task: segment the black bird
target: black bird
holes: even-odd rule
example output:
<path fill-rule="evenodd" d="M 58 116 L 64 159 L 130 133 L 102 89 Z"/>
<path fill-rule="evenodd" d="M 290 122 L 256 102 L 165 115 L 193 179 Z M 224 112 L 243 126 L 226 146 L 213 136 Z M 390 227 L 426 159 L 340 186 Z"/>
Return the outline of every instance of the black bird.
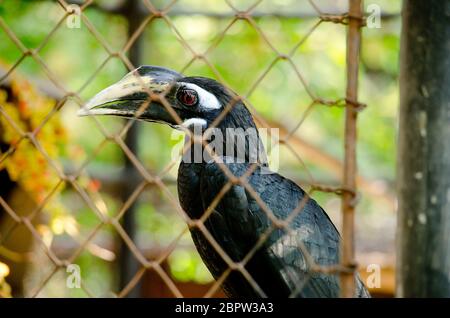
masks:
<path fill-rule="evenodd" d="M 243 175 L 267 208 L 263 209 L 249 188 L 238 182 L 233 182 L 203 224 L 218 244 L 233 262 L 240 263 L 257 243 L 261 235 L 269 230 L 273 223 L 270 213 L 279 220 L 286 220 L 291 213 L 295 213 L 297 206 L 304 203 L 303 209 L 290 220 L 290 230 L 277 225 L 244 266 L 254 282 L 235 267 L 221 286 L 230 297 L 251 297 L 258 296 L 281 297 L 339 297 L 340 291 L 338 274 L 311 271 L 312 261 L 317 265 L 330 266 L 339 264 L 339 233 L 326 213 L 312 198 L 305 198 L 305 192 L 292 181 L 278 174 L 269 172 L 265 158 L 265 154 L 258 136 L 245 133 L 257 129 L 249 111 L 233 92 L 214 80 L 202 77 L 185 77 L 178 73 L 161 67 L 142 66 L 128 74 L 120 81 L 97 94 L 79 111 L 79 115 L 112 115 L 168 124 L 173 127 L 194 132 L 187 141 L 191 146 L 182 159 L 178 173 L 178 193 L 181 206 L 191 219 L 200 219 L 230 179 L 225 169 L 238 178 Z M 191 232 L 193 240 L 204 262 L 214 277 L 218 279 L 230 267 L 198 228 L 192 227 Z M 229 110 L 217 124 L 218 133 L 223 132 L 222 138 L 205 137 L 206 143 L 215 143 L 215 149 L 232 145 L 235 151 L 215 158 L 206 155 L 194 160 L 198 144 L 192 144 L 196 134 L 206 134 L 209 127 L 225 109 Z M 371 297 L 359 277 L 355 273 L 356 297 Z M 229 129 L 241 143 L 241 152 L 230 141 Z M 250 175 L 245 175 L 249 169 L 255 169 Z M 165 98 L 155 98 L 155 94 L 161 96 Z M 205 147 L 200 145 L 201 154 Z"/>

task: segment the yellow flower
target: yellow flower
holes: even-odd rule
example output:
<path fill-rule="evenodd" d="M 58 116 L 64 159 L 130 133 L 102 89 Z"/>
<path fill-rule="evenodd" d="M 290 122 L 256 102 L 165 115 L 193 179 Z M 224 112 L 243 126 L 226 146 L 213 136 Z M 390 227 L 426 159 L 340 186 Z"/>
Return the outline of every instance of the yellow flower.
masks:
<path fill-rule="evenodd" d="M 0 298 L 3 297 L 11 297 L 11 287 L 6 283 L 5 278 L 9 275 L 10 271 L 8 265 L 0 261 Z"/>
<path fill-rule="evenodd" d="M 0 281 L 1 283 L 4 279 L 4 278 L 8 276 L 10 272 L 8 265 L 0 261 Z"/>

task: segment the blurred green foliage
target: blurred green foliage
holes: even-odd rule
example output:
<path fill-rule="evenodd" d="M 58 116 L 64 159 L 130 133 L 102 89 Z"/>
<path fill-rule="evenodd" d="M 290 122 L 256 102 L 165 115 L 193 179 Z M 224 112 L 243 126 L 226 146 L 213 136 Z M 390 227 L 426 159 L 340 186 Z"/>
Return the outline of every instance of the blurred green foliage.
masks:
<path fill-rule="evenodd" d="M 312 100 L 297 74 L 288 61 L 278 60 L 253 91 L 253 85 L 278 56 L 272 47 L 282 54 L 288 54 L 310 31 L 318 22 L 318 18 L 279 18 L 270 16 L 254 19 L 257 29 L 246 20 L 232 21 L 232 17 L 220 19 L 199 15 L 169 16 L 170 23 L 162 19 L 154 19 L 144 28 L 143 39 L 142 64 L 160 65 L 191 75 L 207 76 L 224 80 L 236 92 L 247 97 L 251 105 L 265 117 L 279 122 L 289 128 L 293 129 Z M 54 1 L 26 1 L 6 0 L 0 3 L 0 15 L 27 48 L 40 48 L 39 54 L 65 89 L 79 93 L 82 98 L 86 99 L 123 76 L 128 71 L 119 59 L 111 56 L 83 22 L 80 29 L 69 29 L 62 19 L 65 11 Z M 397 82 L 400 20 L 396 18 L 384 21 L 380 29 L 364 29 L 363 38 L 360 89 L 360 100 L 369 106 L 359 116 L 358 146 L 359 171 L 362 176 L 379 181 L 393 192 L 398 93 Z M 345 96 L 345 73 L 346 35 L 344 26 L 330 23 L 321 23 L 293 54 L 292 61 L 314 95 L 327 100 L 336 100 Z M 162 193 L 153 190 L 140 197 L 137 214 L 139 228 L 137 243 L 140 248 L 165 247 L 185 229 L 185 225 Z M 79 166 L 93 151 L 98 151 L 87 167 L 119 166 L 124 162 L 123 151 L 111 141 L 104 144 L 104 137 L 93 119 L 76 118 L 75 112 L 78 106 L 73 100 L 68 100 L 61 111 L 72 141 L 84 151 L 75 159 L 69 156 L 60 160 Z M 344 109 L 316 105 L 296 134 L 329 155 L 341 160 L 343 156 Z M 144 165 L 153 173 L 160 173 L 170 161 L 172 148 L 180 139 L 169 127 L 140 124 L 139 156 Z M 171 273 L 181 281 L 193 280 L 205 282 L 211 279 L 197 254 L 193 250 L 189 235 L 185 233 L 178 249 L 170 255 Z M 121 50 L 127 42 L 127 23 L 123 17 L 102 12 L 94 8 L 88 8 L 84 13 L 113 52 Z M 84 251 L 76 261 L 89 276 L 87 284 L 101 296 L 115 284 L 112 273 L 115 266 Z M 79 197 L 67 190 L 63 198 L 80 226 L 84 237 L 101 222 Z M 308 175 L 304 167 L 286 146 L 280 149 L 280 172 L 297 180 L 308 180 Z M 307 1 L 272 0 L 263 2 L 256 10 L 265 11 L 315 13 Z M 219 13 L 232 11 L 224 1 L 183 0 L 176 3 L 171 10 L 198 10 Z M 0 28 L 0 61 L 12 65 L 21 57 L 21 52 Z M 315 179 L 322 183 L 338 184 L 338 178 L 311 159 L 305 159 L 306 167 Z M 42 67 L 29 56 L 15 70 L 38 80 L 49 80 Z M 361 213 L 370 214 L 389 209 L 374 198 L 365 196 L 359 208 Z M 335 195 L 315 192 L 314 197 L 332 213 L 340 211 Z M 100 118 L 99 123 L 109 133 L 119 132 L 125 122 L 115 118 Z M 102 200 L 109 214 L 117 214 L 121 203 L 100 189 Z M 375 0 L 370 3 L 379 4 L 384 12 L 400 12 L 400 1 L 387 1 Z M 316 1 L 317 6 L 325 12 L 330 6 L 344 12 L 343 1 Z M 206 56 L 212 67 L 200 59 L 191 63 L 193 55 L 186 45 L 196 52 L 202 53 L 214 44 Z M 113 229 L 104 226 L 97 236 L 102 241 L 112 239 Z M 231 1 L 240 9 L 248 8 L 255 1 Z M 173 166 L 167 175 L 175 179 L 177 165 Z M 169 1 L 156 1 L 156 7 L 164 7 Z M 49 39 L 48 34 L 59 22 L 60 26 Z M 229 27 L 224 37 L 220 37 L 221 32 Z M 69 291 L 80 297 L 81 291 Z"/>

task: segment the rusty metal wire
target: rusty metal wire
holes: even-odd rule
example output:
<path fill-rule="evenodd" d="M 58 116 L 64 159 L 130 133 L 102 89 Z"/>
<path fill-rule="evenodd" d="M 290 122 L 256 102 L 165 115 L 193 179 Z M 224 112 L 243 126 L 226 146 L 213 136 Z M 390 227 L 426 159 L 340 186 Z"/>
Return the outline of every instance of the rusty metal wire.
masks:
<path fill-rule="evenodd" d="M 302 210 L 310 196 L 316 191 L 333 193 L 342 197 L 343 231 L 341 264 L 329 267 L 316 265 L 305 246 L 298 245 L 310 269 L 309 275 L 316 272 L 341 274 L 342 296 L 349 297 L 354 296 L 354 285 L 353 274 L 356 268 L 354 256 L 354 219 L 356 190 L 356 113 L 365 106 L 358 101 L 357 90 L 360 38 L 360 29 L 364 24 L 361 8 L 361 0 L 349 0 L 349 12 L 341 15 L 323 13 L 312 0 L 308 0 L 316 14 L 316 22 L 287 54 L 281 53 L 271 42 L 265 33 L 256 23 L 252 14 L 262 1 L 258 0 L 244 11 L 239 10 L 230 1 L 224 0 L 233 13 L 232 18 L 223 30 L 217 34 L 216 39 L 204 52 L 196 52 L 183 37 L 171 19 L 170 13 L 175 0 L 159 11 L 150 0 L 142 0 L 141 4 L 146 11 L 141 23 L 131 35 L 121 50 L 115 52 L 83 11 L 90 7 L 101 8 L 92 0 L 81 3 L 80 19 L 108 54 L 107 59 L 101 64 L 78 90 L 74 92 L 66 89 L 54 74 L 40 55 L 42 49 L 69 16 L 75 14 L 68 0 L 56 0 L 66 12 L 37 48 L 27 48 L 0 16 L 0 27 L 21 52 L 21 56 L 0 79 L 0 83 L 7 79 L 26 57 L 31 57 L 42 69 L 50 81 L 63 91 L 64 95 L 36 129 L 28 132 L 21 129 L 0 105 L 0 113 L 20 136 L 20 140 L 0 155 L 0 163 L 6 161 L 23 140 L 28 140 L 48 162 L 59 177 L 60 181 L 41 203 L 28 216 L 20 216 L 0 196 L 0 205 L 15 222 L 15 227 L 22 224 L 27 228 L 53 264 L 53 268 L 31 293 L 32 297 L 38 296 L 40 292 L 58 271 L 72 263 L 89 245 L 100 229 L 107 225 L 112 226 L 141 267 L 129 282 L 116 296 L 124 297 L 138 284 L 147 270 L 154 269 L 176 298 L 184 296 L 161 265 L 176 247 L 180 239 L 191 228 L 199 229 L 229 267 L 204 296 L 212 297 L 232 271 L 239 271 L 257 292 L 264 297 L 265 293 L 244 266 L 275 229 L 282 228 L 290 234 L 290 223 Z M 217 161 L 217 157 L 204 139 L 193 137 L 197 143 L 202 143 L 221 168 L 229 180 L 200 219 L 193 220 L 184 212 L 164 181 L 167 173 L 176 161 L 170 161 L 159 174 L 151 174 L 123 139 L 136 121 L 128 121 L 118 133 L 110 135 L 99 121 L 94 118 L 95 124 L 105 139 L 85 160 L 79 167 L 69 174 L 63 171 L 58 163 L 49 156 L 36 137 L 40 130 L 63 106 L 67 100 L 72 100 L 81 107 L 84 103 L 79 93 L 91 83 L 110 59 L 117 58 L 131 71 L 138 66 L 131 63 L 127 54 L 148 25 L 157 19 L 163 20 L 168 28 L 175 33 L 179 42 L 192 56 L 181 72 L 198 60 L 204 62 L 220 82 L 229 87 L 208 56 L 220 43 L 236 21 L 243 20 L 251 26 L 276 56 L 254 82 L 246 94 L 234 98 L 211 126 L 217 126 L 238 100 L 244 101 L 261 127 L 270 127 L 269 123 L 260 115 L 248 99 L 272 68 L 280 61 L 286 61 L 311 99 L 311 103 L 301 115 L 297 124 L 280 140 L 296 157 L 308 173 L 311 185 L 307 195 L 285 220 L 278 220 L 248 182 L 247 177 L 258 167 L 254 163 L 240 179 L 233 175 L 226 166 Z M 289 143 L 292 136 L 304 122 L 313 107 L 341 106 L 346 108 L 345 149 L 345 163 L 341 187 L 324 186 L 317 183 L 309 172 L 301 157 Z M 293 55 L 321 24 L 330 22 L 340 24 L 348 29 L 347 54 L 347 95 L 336 101 L 327 100 L 315 95 L 307 84 L 301 71 L 293 60 Z M 266 214 L 273 224 L 261 237 L 257 243 L 239 263 L 234 262 L 216 241 L 204 224 L 222 198 L 234 184 L 242 185 Z M 67 259 L 60 259 L 44 242 L 32 221 L 41 212 L 63 182 L 70 184 L 88 207 L 93 210 L 100 222 Z M 172 207 L 188 225 L 155 260 L 148 260 L 124 228 L 120 221 L 149 184 L 161 190 Z M 110 217 L 100 210 L 86 191 L 79 183 L 78 179 L 85 167 L 94 159 L 106 141 L 115 142 L 143 179 L 122 206 L 116 216 Z M 158 98 L 177 122 L 182 123 L 165 98 L 164 93 L 158 96 L 148 91 L 151 100 Z M 90 296 L 95 296 L 83 282 L 81 288 Z M 8 236 L 6 232 L 0 239 L 0 247 Z M 297 287 L 293 295 L 306 283 L 302 281 Z M 149 102 L 144 104 L 138 113 L 148 107 Z M 120 14 L 119 8 L 111 11 Z M 182 151 L 189 151 L 187 146 Z"/>

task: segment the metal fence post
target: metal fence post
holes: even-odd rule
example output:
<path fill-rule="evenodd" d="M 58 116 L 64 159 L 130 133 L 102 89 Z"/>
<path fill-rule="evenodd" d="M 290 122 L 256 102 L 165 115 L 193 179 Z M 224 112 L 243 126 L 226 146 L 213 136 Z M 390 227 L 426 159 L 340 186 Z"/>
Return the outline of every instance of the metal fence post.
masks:
<path fill-rule="evenodd" d="M 349 0 L 349 17 L 347 39 L 347 83 L 345 121 L 345 151 L 343 181 L 343 188 L 347 190 L 343 193 L 342 202 L 343 223 L 342 236 L 341 262 L 344 267 L 353 268 L 355 264 L 354 255 L 354 221 L 356 190 L 356 141 L 357 129 L 356 125 L 357 119 L 357 104 L 359 57 L 361 37 L 362 15 L 362 0 Z M 341 275 L 341 297 L 353 297 L 355 294 L 355 281 L 353 272 L 343 272 Z"/>

